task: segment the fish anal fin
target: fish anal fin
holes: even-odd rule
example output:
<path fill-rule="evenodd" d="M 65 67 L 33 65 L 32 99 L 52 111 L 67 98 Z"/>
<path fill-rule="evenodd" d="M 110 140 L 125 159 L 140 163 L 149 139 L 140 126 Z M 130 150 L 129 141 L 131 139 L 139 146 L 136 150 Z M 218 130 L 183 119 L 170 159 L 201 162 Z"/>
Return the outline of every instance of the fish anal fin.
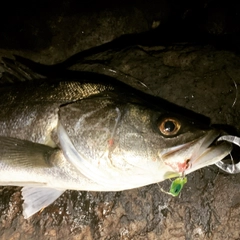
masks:
<path fill-rule="evenodd" d="M 23 203 L 23 215 L 25 219 L 29 218 L 30 217 L 41 210 L 45 208 L 55 201 L 56 199 L 62 195 L 65 190 L 61 190 L 52 188 L 38 187 L 23 187 L 22 190 L 22 194 L 24 202 Z"/>

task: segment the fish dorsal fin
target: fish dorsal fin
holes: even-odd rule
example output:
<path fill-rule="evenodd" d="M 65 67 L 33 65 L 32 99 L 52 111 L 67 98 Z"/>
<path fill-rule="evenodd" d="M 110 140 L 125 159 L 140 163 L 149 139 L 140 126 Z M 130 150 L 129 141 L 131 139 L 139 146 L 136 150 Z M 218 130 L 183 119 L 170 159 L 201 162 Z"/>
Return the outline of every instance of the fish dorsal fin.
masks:
<path fill-rule="evenodd" d="M 34 214 L 50 205 L 52 203 L 59 197 L 60 197 L 65 190 L 60 190 L 51 188 L 39 187 L 23 187 L 22 190 L 22 196 L 24 201 L 23 204 L 23 215 L 25 219 L 29 218 L 30 217 Z"/>
<path fill-rule="evenodd" d="M 1 74 L 0 81 L 0 85 L 7 85 L 19 82 L 25 82 L 30 81 L 34 79 L 43 79 L 46 77 L 44 76 L 39 74 L 30 69 L 30 68 L 22 63 L 21 63 L 16 60 L 4 57 L 3 56 L 0 60 L 0 76 Z"/>

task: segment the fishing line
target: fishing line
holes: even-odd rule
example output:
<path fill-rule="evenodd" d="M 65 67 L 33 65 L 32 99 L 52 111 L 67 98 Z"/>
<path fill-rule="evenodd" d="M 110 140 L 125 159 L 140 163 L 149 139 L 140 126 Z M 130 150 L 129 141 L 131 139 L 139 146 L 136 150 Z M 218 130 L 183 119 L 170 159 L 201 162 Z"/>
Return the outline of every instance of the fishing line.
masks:
<path fill-rule="evenodd" d="M 83 64 L 87 64 L 91 65 L 96 64 L 101 68 L 100 70 L 105 74 L 109 76 L 114 76 L 112 77 L 120 76 L 124 78 L 125 79 L 129 79 L 133 84 L 137 84 L 144 88 L 146 90 L 150 91 L 151 94 L 154 95 L 154 92 L 143 82 L 138 78 L 124 72 L 115 67 L 112 66 L 101 62 L 95 62 L 95 63 L 91 61 L 91 63 L 87 60 L 82 63 Z"/>
<path fill-rule="evenodd" d="M 232 105 L 233 108 L 235 104 L 236 104 L 238 96 L 238 87 L 236 82 L 234 82 L 236 81 L 232 79 L 233 82 L 235 87 L 236 91 L 235 99 Z"/>

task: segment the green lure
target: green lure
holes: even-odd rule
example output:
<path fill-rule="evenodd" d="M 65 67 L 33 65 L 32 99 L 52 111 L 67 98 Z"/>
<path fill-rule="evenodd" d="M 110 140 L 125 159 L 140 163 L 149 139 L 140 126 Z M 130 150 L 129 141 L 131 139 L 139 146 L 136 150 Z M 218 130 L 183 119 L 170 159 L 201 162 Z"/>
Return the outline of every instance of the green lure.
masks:
<path fill-rule="evenodd" d="M 161 187 L 160 189 L 162 189 L 160 190 L 167 194 L 171 195 L 175 197 L 178 196 L 181 191 L 183 187 L 187 182 L 187 177 L 178 177 L 180 178 L 176 178 L 172 183 L 170 187 L 170 188 L 169 192 L 164 191 Z"/>
<path fill-rule="evenodd" d="M 175 197 L 176 196 L 178 196 L 181 191 L 183 187 L 187 182 L 187 177 L 178 177 L 180 178 L 176 178 L 172 183 L 170 187 L 169 194 L 170 194 Z"/>

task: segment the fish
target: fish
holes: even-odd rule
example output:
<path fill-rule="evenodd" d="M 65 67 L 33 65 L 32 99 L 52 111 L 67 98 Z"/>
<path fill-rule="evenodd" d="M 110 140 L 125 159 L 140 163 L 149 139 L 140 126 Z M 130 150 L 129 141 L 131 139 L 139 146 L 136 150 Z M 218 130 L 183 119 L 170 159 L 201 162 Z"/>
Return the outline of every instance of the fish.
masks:
<path fill-rule="evenodd" d="M 28 218 L 52 203 L 68 189 L 86 191 L 120 191 L 137 188 L 176 177 L 183 179 L 186 175 L 201 168 L 217 163 L 230 153 L 232 149 L 232 144 L 226 141 L 216 141 L 222 131 L 202 122 L 200 115 L 155 96 L 146 93 L 136 89 L 114 78 L 95 73 L 81 73 L 76 77 L 70 77 L 70 71 L 62 78 L 58 77 L 34 79 L 30 81 L 20 81 L 0 85 L 0 186 L 22 186 L 23 214 L 24 218 Z"/>

